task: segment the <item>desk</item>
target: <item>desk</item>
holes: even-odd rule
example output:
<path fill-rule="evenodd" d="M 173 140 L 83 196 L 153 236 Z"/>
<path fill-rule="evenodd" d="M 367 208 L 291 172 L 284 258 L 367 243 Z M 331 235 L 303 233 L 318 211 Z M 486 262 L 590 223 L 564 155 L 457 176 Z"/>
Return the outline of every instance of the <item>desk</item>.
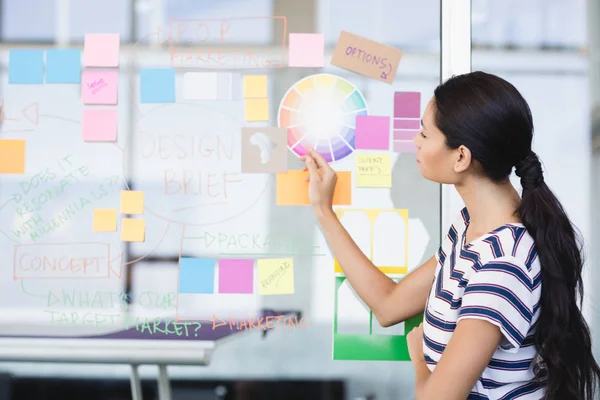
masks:
<path fill-rule="evenodd" d="M 137 330 L 140 328 L 130 328 L 102 334 L 73 336 L 47 335 L 0 335 L 0 361 L 9 362 L 50 362 L 112 364 L 129 364 L 131 368 L 130 380 L 133 400 L 142 400 L 141 385 L 138 372 L 138 365 L 149 364 L 157 365 L 159 369 L 158 380 L 159 400 L 171 400 L 170 384 L 167 372 L 167 365 L 187 365 L 204 366 L 210 364 L 215 346 L 237 335 L 251 332 L 251 330 L 239 329 L 235 326 L 226 325 L 216 326 L 203 320 L 198 320 L 201 324 L 200 328 L 193 328 L 194 334 L 178 336 L 161 332 L 166 330 L 168 322 L 162 321 L 156 325 L 161 331 Z M 296 314 L 300 317 L 300 311 L 285 311 L 263 310 L 259 318 Z M 43 331 L 43 326 L 28 325 L 27 330 L 33 332 Z M 268 329 L 261 333 L 266 336 Z"/>

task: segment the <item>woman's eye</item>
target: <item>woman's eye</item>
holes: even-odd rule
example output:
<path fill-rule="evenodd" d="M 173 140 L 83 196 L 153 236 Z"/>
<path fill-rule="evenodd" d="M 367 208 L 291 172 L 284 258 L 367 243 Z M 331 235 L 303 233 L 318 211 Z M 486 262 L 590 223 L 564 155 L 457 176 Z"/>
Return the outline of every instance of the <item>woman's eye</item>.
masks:
<path fill-rule="evenodd" d="M 426 137 L 422 131 L 421 130 L 420 134 L 424 139 Z"/>

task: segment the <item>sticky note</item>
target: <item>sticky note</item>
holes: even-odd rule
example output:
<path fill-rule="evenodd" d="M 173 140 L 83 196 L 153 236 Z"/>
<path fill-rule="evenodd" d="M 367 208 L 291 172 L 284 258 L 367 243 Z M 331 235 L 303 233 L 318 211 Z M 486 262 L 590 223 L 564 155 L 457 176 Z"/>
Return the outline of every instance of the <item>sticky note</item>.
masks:
<path fill-rule="evenodd" d="M 9 139 L 0 139 L 0 174 L 24 174 L 25 170 L 25 151 L 26 145 L 25 140 Z"/>
<path fill-rule="evenodd" d="M 387 188 L 391 187 L 392 178 L 391 169 L 391 161 L 390 154 L 356 154 L 356 187 L 378 187 Z"/>
<path fill-rule="evenodd" d="M 394 92 L 394 118 L 420 118 L 421 92 Z M 416 129 L 420 129 L 420 123 L 418 122 Z"/>
<path fill-rule="evenodd" d="M 324 67 L 324 35 L 315 33 L 291 33 L 289 36 L 289 42 L 288 63 L 290 67 Z"/>
<path fill-rule="evenodd" d="M 331 60 L 331 64 L 390 84 L 394 82 L 395 77 L 398 66 L 403 53 L 398 49 L 343 31 L 341 31 L 338 41 Z"/>
<path fill-rule="evenodd" d="M 269 121 L 269 108 L 268 99 L 266 98 L 264 99 L 244 99 L 245 107 L 245 120 L 249 122 L 262 121 Z"/>
<path fill-rule="evenodd" d="M 390 136 L 390 118 L 386 116 L 357 115 L 356 119 L 355 142 L 355 148 L 358 149 L 385 150 L 389 150 Z"/>
<path fill-rule="evenodd" d="M 361 298 L 357 296 L 354 289 L 345 277 L 336 277 L 335 293 L 336 303 L 335 313 L 336 323 L 335 334 L 358 335 L 371 335 L 371 312 L 369 308 Z"/>
<path fill-rule="evenodd" d="M 85 67 L 119 67 L 120 38 L 120 34 L 111 34 L 91 33 L 89 34 L 85 34 L 84 41 L 83 63 Z"/>
<path fill-rule="evenodd" d="M 117 116 L 117 109 L 105 109 L 85 108 L 83 112 L 82 122 L 83 140 L 93 142 L 113 142 L 117 140 Z"/>
<path fill-rule="evenodd" d="M 420 120 L 418 117 L 414 119 L 404 119 L 398 118 L 394 119 L 393 124 L 393 128 L 396 129 L 405 129 L 420 130 L 421 126 L 420 124 Z"/>
<path fill-rule="evenodd" d="M 210 294 L 214 293 L 214 275 L 215 259 L 201 258 L 181 257 L 179 264 L 179 276 L 178 293 L 205 294 Z"/>
<path fill-rule="evenodd" d="M 399 140 L 412 141 L 413 139 L 420 131 L 416 130 L 394 130 L 393 135 L 393 140 Z"/>
<path fill-rule="evenodd" d="M 241 93 L 241 74 L 237 73 L 225 72 L 218 72 L 217 75 L 217 94 L 218 100 L 223 100 L 227 101 L 234 100 L 239 100 Z M 235 92 L 233 91 L 235 86 Z"/>
<path fill-rule="evenodd" d="M 135 215 L 144 213 L 144 192 L 140 191 L 122 190 L 120 197 L 120 210 L 121 214 L 131 214 Z"/>
<path fill-rule="evenodd" d="M 126 242 L 145 242 L 145 231 L 146 227 L 145 220 L 139 219 L 127 218 L 123 218 L 121 224 L 121 241 Z"/>
<path fill-rule="evenodd" d="M 309 205 L 308 188 L 309 182 L 305 182 L 308 175 L 308 171 L 295 170 L 291 170 L 285 173 L 278 173 L 276 179 L 276 204 L 282 206 Z M 352 199 L 351 184 L 351 171 L 336 171 L 337 177 L 337 181 L 333 198 L 333 205 L 350 205 Z"/>
<path fill-rule="evenodd" d="M 218 75 L 218 96 L 219 100 L 232 101 L 238 101 L 242 98 L 243 94 L 243 78 L 241 73 L 219 72 Z"/>
<path fill-rule="evenodd" d="M 245 75 L 243 79 L 243 92 L 244 98 L 264 98 L 268 97 L 267 82 L 267 75 Z"/>
<path fill-rule="evenodd" d="M 189 100 L 217 100 L 219 97 L 218 85 L 219 81 L 218 73 L 214 72 L 186 72 L 184 75 L 184 99 Z"/>
<path fill-rule="evenodd" d="M 81 51 L 78 49 L 50 49 L 46 51 L 46 74 L 45 83 L 64 84 L 76 84 L 81 82 Z"/>
<path fill-rule="evenodd" d="M 219 293 L 226 293 L 249 294 L 253 293 L 254 260 L 250 259 L 220 259 L 218 263 L 218 279 Z"/>
<path fill-rule="evenodd" d="M 219 73 L 219 100 L 228 100 L 239 101 L 242 97 L 243 93 L 243 81 L 241 73 Z"/>
<path fill-rule="evenodd" d="M 116 209 L 94 209 L 93 214 L 93 232 L 115 232 L 117 229 L 117 213 Z"/>
<path fill-rule="evenodd" d="M 116 105 L 118 102 L 118 85 L 119 75 L 117 70 L 86 70 L 82 72 L 81 93 L 81 97 L 84 104 L 91 104 L 96 105 L 100 104 L 109 105 Z"/>
<path fill-rule="evenodd" d="M 165 69 L 142 69 L 140 72 L 140 99 L 141 103 L 174 103 L 176 100 L 175 77 L 175 70 L 171 68 Z"/>
<path fill-rule="evenodd" d="M 286 172 L 288 169 L 288 157 L 289 151 L 287 145 L 287 129 L 274 127 L 246 127 L 242 129 L 241 173 L 271 173 Z"/>
<path fill-rule="evenodd" d="M 8 84 L 43 84 L 44 74 L 44 50 L 22 49 L 16 49 L 14 50 L 9 50 L 9 57 Z"/>
<path fill-rule="evenodd" d="M 289 258 L 282 258 L 280 259 L 261 259 L 257 260 L 257 275 L 259 294 L 263 295 L 294 294 L 294 280 L 293 259 Z"/>
<path fill-rule="evenodd" d="M 393 150 L 394 152 L 403 153 L 416 153 L 416 145 L 411 141 L 396 141 L 393 146 Z"/>
<path fill-rule="evenodd" d="M 408 274 L 409 256 L 409 221 L 407 209 L 379 209 L 373 208 L 365 209 L 337 208 L 335 212 L 340 222 L 356 243 L 360 243 L 361 250 L 373 263 L 379 269 L 386 274 Z M 334 270 L 337 274 L 343 272 L 337 258 L 334 255 Z M 412 234 L 416 241 L 421 232 L 417 229 Z M 389 232 L 395 232 L 391 236 Z"/>

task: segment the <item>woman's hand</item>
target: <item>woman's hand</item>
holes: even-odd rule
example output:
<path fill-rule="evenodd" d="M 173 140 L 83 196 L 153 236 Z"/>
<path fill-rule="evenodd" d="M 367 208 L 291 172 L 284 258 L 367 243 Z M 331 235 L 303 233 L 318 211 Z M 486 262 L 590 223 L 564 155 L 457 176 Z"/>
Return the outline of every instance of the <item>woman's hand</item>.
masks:
<path fill-rule="evenodd" d="M 408 333 L 407 338 L 407 342 L 409 354 L 412 362 L 415 364 L 419 362 L 424 362 L 423 343 L 423 328 L 422 323 L 419 326 L 413 329 Z"/>
<path fill-rule="evenodd" d="M 305 162 L 309 175 L 307 179 L 309 182 L 309 199 L 311 204 L 317 213 L 325 213 L 332 210 L 333 196 L 337 179 L 336 173 L 326 161 L 321 154 L 311 149 L 308 155 L 301 158 Z"/>

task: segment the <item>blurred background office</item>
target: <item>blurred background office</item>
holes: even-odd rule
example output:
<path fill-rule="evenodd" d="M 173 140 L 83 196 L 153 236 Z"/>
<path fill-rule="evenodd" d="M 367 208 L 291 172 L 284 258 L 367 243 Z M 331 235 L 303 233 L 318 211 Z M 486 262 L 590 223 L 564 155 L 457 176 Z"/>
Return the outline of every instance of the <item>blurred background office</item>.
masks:
<path fill-rule="evenodd" d="M 532 109 L 535 126 L 534 147 L 544 165 L 546 179 L 583 235 L 587 249 L 585 314 L 593 330 L 595 345 L 600 356 L 600 310 L 598 298 L 600 279 L 600 173 L 600 0 L 471 0 L 472 70 L 482 70 L 503 76 L 521 90 Z M 437 0 L 169 0 L 0 0 L 0 98 L 7 91 L 8 49 L 19 48 L 81 47 L 85 33 L 120 33 L 122 55 L 140 67 L 158 65 L 152 55 L 159 51 L 148 37 L 171 19 L 212 19 L 282 15 L 287 16 L 287 32 L 319 32 L 325 35 L 326 66 L 341 29 L 400 48 L 405 52 L 394 87 L 420 91 L 426 99 L 441 80 L 441 2 Z M 255 336 L 231 341 L 217 350 L 209 367 L 170 367 L 174 400 L 232 398 L 236 385 L 241 393 L 265 380 L 273 387 L 280 383 L 278 392 L 292 399 L 294 380 L 304 380 L 303 385 L 317 385 L 317 381 L 332 382 L 323 392 L 321 399 L 410 399 L 413 376 L 409 362 L 331 361 L 331 307 L 329 295 L 324 295 L 332 281 L 321 277 L 331 269 L 327 256 L 296 272 L 296 293 L 282 301 L 285 307 L 301 310 L 311 322 L 311 329 L 275 332 L 265 340 Z M 128 369 L 120 366 L 14 363 L 0 363 L 0 400 L 4 392 L 9 398 L 48 399 L 78 393 L 89 393 L 88 398 L 129 399 Z M 422 186 L 413 164 L 398 159 L 394 168 L 394 186 L 386 205 L 419 210 L 416 215 L 427 233 L 416 262 L 426 260 L 438 246 L 441 233 L 448 227 L 440 212 L 441 192 L 437 186 Z M 137 293 L 159 289 L 166 283 L 170 285 L 176 281 L 177 246 L 167 241 L 160 256 L 138 263 L 121 287 Z M 291 217 L 268 204 L 263 210 L 269 231 L 279 231 L 285 218 L 308 218 L 295 228 L 315 243 L 319 234 L 309 213 Z M 274 25 L 229 37 L 229 46 L 250 47 L 269 46 L 279 33 Z M 268 72 L 276 78 L 270 89 L 274 116 L 280 98 L 293 83 L 307 74 L 285 70 Z M 356 84 L 371 104 L 381 103 L 381 83 L 335 68 L 335 72 Z M 119 97 L 121 136 L 131 135 L 137 120 L 133 95 L 123 92 Z M 142 368 L 145 398 L 156 398 L 153 370 Z M 271 308 L 283 305 L 263 296 L 246 305 L 248 309 Z M 137 80 L 139 71 L 121 66 L 120 79 L 128 84 Z M 0 290 L 0 307 L 11 307 L 11 288 Z M 143 253 L 143 248 L 128 248 L 132 260 Z M 420 187 L 414 198 L 406 195 L 403 190 Z M 224 313 L 235 305 L 218 306 Z M 26 311 L 25 302 L 13 306 Z"/>

